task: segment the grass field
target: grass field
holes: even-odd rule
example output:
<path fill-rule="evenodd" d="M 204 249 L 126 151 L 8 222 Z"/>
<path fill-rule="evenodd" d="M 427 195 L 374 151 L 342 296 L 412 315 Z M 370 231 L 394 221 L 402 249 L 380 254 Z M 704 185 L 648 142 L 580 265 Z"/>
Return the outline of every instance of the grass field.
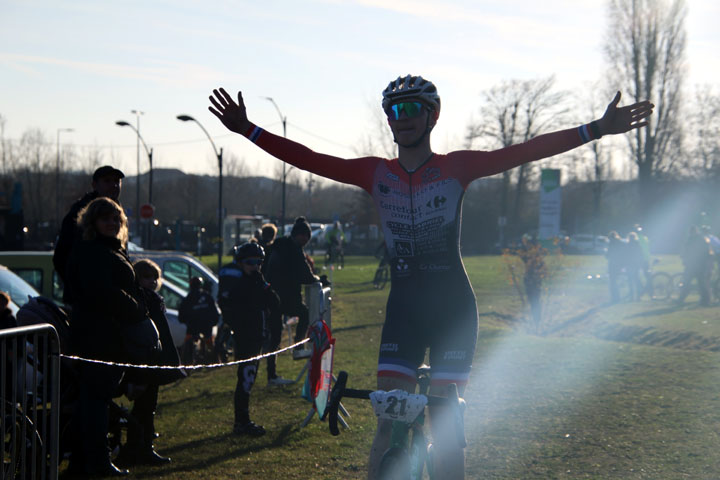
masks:
<path fill-rule="evenodd" d="M 507 268 L 502 257 L 467 257 L 466 266 L 477 296 L 480 315 L 480 336 L 468 391 L 466 469 L 468 479 L 576 479 L 583 478 L 720 479 L 720 307 L 700 307 L 692 296 L 683 306 L 644 300 L 630 304 L 609 305 L 606 281 L 588 277 L 605 272 L 603 257 L 565 257 L 559 260 L 544 319 L 538 334 L 524 319 L 527 313 L 507 278 Z M 231 436 L 235 367 L 200 371 L 181 382 L 161 388 L 156 426 L 162 435 L 156 442 L 157 450 L 174 458 L 170 467 L 133 469 L 133 478 L 184 479 L 365 479 L 367 457 L 376 422 L 367 402 L 346 400 L 351 428 L 332 438 L 325 424 L 315 417 L 305 429 L 299 427 L 310 407 L 300 396 L 300 386 L 266 388 L 263 362 L 253 394 L 251 408 L 252 419 L 265 426 L 269 434 L 257 439 Z M 370 257 L 351 257 L 343 270 L 334 273 L 332 329 L 337 340 L 334 371 L 347 370 L 352 388 L 373 388 L 379 340 L 388 289 L 377 291 L 370 285 L 377 261 Z M 295 378 L 303 364 L 284 354 L 279 359 L 279 373 L 288 378 Z M 675 258 L 662 258 L 658 268 L 673 272 L 680 268 Z"/>

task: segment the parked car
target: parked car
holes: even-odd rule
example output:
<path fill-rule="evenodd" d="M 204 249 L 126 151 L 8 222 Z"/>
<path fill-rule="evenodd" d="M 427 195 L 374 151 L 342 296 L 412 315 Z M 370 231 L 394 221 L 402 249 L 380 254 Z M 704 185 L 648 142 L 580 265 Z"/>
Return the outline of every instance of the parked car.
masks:
<path fill-rule="evenodd" d="M 7 292 L 11 299 L 9 307 L 15 316 L 19 308 L 23 306 L 28 301 L 30 297 L 35 297 L 41 294 L 19 276 L 3 265 L 0 265 L 0 290 Z"/>
<path fill-rule="evenodd" d="M 52 263 L 53 252 L 46 252 L 17 251 L 13 252 L 0 252 L 0 265 L 4 265 L 17 277 L 32 289 L 26 293 L 34 296 L 41 295 L 54 301 L 59 305 L 62 305 L 63 286 Z M 178 311 L 181 300 L 187 295 L 187 290 L 180 287 L 163 275 L 163 280 L 159 293 L 165 298 L 168 321 L 175 345 L 179 347 L 183 344 L 186 332 L 186 326 L 178 321 Z M 20 308 L 27 300 L 27 294 L 24 300 L 16 306 Z M 3 287 L 2 280 L 0 280 L 0 289 L 8 291 Z M 26 292 L 17 286 L 14 291 Z M 170 272 L 175 272 L 170 264 Z M 18 303 L 15 299 L 11 293 L 14 302 Z"/>
<path fill-rule="evenodd" d="M 53 251 L 6 251 L 0 253 L 0 264 L 5 266 L 11 270 L 29 284 L 43 296 L 52 300 L 59 305 L 62 305 L 63 285 L 61 280 L 54 268 L 52 260 L 53 255 Z"/>
<path fill-rule="evenodd" d="M 186 325 L 179 322 L 178 312 L 181 301 L 187 295 L 187 291 L 164 279 L 158 292 L 164 298 L 166 307 L 166 315 L 175 346 L 179 348 L 183 345 L 187 329 Z"/>
<path fill-rule="evenodd" d="M 151 260 L 158 264 L 162 271 L 163 279 L 168 281 L 185 291 L 189 290 L 190 279 L 193 277 L 202 277 L 214 297 L 217 297 L 219 279 L 214 272 L 196 258 L 183 252 L 174 251 L 140 250 L 129 252 L 130 257 L 133 262 L 139 259 L 146 258 Z"/>

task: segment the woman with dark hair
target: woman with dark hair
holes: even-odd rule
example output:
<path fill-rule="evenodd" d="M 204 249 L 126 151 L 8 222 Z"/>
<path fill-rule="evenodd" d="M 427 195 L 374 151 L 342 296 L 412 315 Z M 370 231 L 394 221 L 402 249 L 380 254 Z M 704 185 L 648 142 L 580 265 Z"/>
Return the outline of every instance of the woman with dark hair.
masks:
<path fill-rule="evenodd" d="M 82 241 L 71 253 L 68 273 L 74 285 L 70 339 L 73 353 L 84 358 L 116 362 L 130 362 L 123 340 L 127 327 L 146 320 L 148 313 L 134 270 L 125 250 L 128 238 L 127 218 L 119 205 L 109 198 L 100 197 L 88 204 L 78 215 L 78 224 L 82 229 Z M 110 476 L 127 475 L 129 471 L 119 469 L 111 462 L 107 444 L 109 405 L 113 397 L 119 394 L 118 387 L 123 375 L 123 368 L 87 362 L 79 362 L 79 395 L 73 418 L 73 432 L 75 436 L 70 469 L 75 473 Z"/>

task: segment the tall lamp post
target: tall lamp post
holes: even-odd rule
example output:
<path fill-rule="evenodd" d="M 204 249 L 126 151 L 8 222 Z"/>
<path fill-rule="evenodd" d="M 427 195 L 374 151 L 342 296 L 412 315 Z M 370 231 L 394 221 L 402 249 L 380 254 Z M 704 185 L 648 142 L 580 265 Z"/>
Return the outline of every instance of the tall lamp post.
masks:
<path fill-rule="evenodd" d="M 56 165 L 55 192 L 56 196 L 55 209 L 55 216 L 56 224 L 59 230 L 60 222 L 60 215 L 59 211 L 60 199 L 60 134 L 63 132 L 71 132 L 75 131 L 71 128 L 58 128 L 57 131 L 57 150 Z"/>
<path fill-rule="evenodd" d="M 217 252 L 218 262 L 218 272 L 222 265 L 223 243 L 223 228 L 222 195 L 222 181 L 223 177 L 222 172 L 222 161 L 223 149 L 218 150 L 210 135 L 200 122 L 188 115 L 183 114 L 176 117 L 178 120 L 186 122 L 187 121 L 195 122 L 202 130 L 210 141 L 218 162 L 219 181 L 218 188 L 218 223 L 217 227 L 218 235 L 218 248 Z"/>
<path fill-rule="evenodd" d="M 282 194 L 281 217 L 280 224 L 281 222 L 280 232 L 281 230 L 281 235 L 285 235 L 285 227 L 286 205 L 286 192 L 287 164 L 283 160 L 282 167 Z M 278 106 L 272 97 L 263 97 L 267 100 L 271 102 L 274 106 L 281 119 L 282 124 L 283 128 L 283 137 L 287 138 L 286 137 L 286 131 L 287 117 L 282 114 Z"/>
<path fill-rule="evenodd" d="M 136 144 L 136 164 L 137 168 L 136 185 L 136 196 L 135 213 L 135 217 L 137 228 L 139 234 L 140 222 L 140 133 L 139 135 L 140 127 L 140 116 L 145 114 L 145 112 L 138 110 L 131 110 L 131 113 L 136 116 L 136 126 L 135 130 L 138 132 Z"/>
<path fill-rule="evenodd" d="M 138 142 L 142 144 L 147 154 L 149 163 L 149 180 L 148 203 L 152 206 L 153 192 L 153 149 L 148 147 L 141 135 L 139 129 L 125 121 L 115 121 L 116 125 L 123 127 L 129 127 L 135 131 L 137 136 Z M 150 248 L 150 240 L 151 230 L 148 226 L 147 233 L 147 243 L 146 248 Z M 137 208 L 139 215 L 139 186 L 136 192 L 138 192 L 138 196 L 136 200 L 138 205 Z M 138 186 L 139 184 L 139 163 L 138 165 Z"/>

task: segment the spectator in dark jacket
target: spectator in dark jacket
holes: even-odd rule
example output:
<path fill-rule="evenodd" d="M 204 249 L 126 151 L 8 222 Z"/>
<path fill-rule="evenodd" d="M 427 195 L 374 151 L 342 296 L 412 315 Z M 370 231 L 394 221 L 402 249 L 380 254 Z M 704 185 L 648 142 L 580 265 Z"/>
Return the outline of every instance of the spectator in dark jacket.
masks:
<path fill-rule="evenodd" d="M 263 277 L 260 268 L 264 255 L 263 248 L 256 243 L 245 243 L 236 249 L 233 263 L 223 266 L 219 273 L 219 291 L 218 298 L 224 320 L 232 327 L 236 350 L 236 360 L 256 357 L 260 352 L 268 336 L 267 321 L 270 311 L 277 308 L 279 301 L 273 290 Z M 235 419 L 233 433 L 240 435 L 262 436 L 266 429 L 250 420 L 249 409 L 249 397 L 256 378 L 259 361 L 255 360 L 238 364 L 237 383 L 234 395 L 234 407 Z"/>
<path fill-rule="evenodd" d="M 607 252 L 609 286 L 611 297 L 611 303 L 617 303 L 620 299 L 620 293 L 618 285 L 618 278 L 625 267 L 626 258 L 627 242 L 615 231 L 611 231 L 608 235 L 609 242 Z"/>
<path fill-rule="evenodd" d="M 265 349 L 266 353 L 278 350 L 281 343 L 283 326 L 281 308 L 275 308 L 270 313 L 268 320 L 268 326 L 269 334 Z M 277 234 L 277 227 L 271 223 L 262 224 L 258 244 L 263 247 L 265 255 L 261 269 L 261 272 L 265 272 L 267 268 L 267 264 L 271 254 L 273 245 Z M 285 385 L 293 382 L 277 375 L 276 368 L 276 355 L 267 356 L 267 371 L 268 385 Z"/>
<path fill-rule="evenodd" d="M 320 278 L 314 274 L 306 259 L 303 248 L 309 241 L 311 237 L 311 231 L 310 226 L 304 217 L 299 217 L 295 221 L 289 237 L 281 237 L 274 242 L 271 255 L 267 266 L 267 270 L 264 274 L 280 298 L 282 314 L 299 317 L 296 329 L 295 342 L 299 342 L 305 338 L 309 322 L 309 310 L 302 300 L 301 285 L 319 282 Z M 298 347 L 293 353 L 294 359 L 310 357 L 311 350 Z"/>
<path fill-rule="evenodd" d="M 109 198 L 101 197 L 92 201 L 79 213 L 78 221 L 83 233 L 82 241 L 72 250 L 67 275 L 73 286 L 73 310 L 70 328 L 71 346 L 73 353 L 85 358 L 122 362 L 129 361 L 123 342 L 125 328 L 144 321 L 149 313 L 125 249 L 128 235 L 126 217 L 121 207 Z M 127 470 L 120 470 L 111 463 L 107 446 L 108 422 L 108 406 L 113 397 L 119 394 L 118 388 L 123 372 L 121 368 L 82 361 L 79 365 L 79 396 L 73 418 L 73 432 L 75 436 L 71 461 L 71 470 L 76 473 L 96 475 L 116 475 L 127 474 Z"/>
<path fill-rule="evenodd" d="M 265 271 L 269 259 L 272 251 L 272 246 L 276 239 L 277 233 L 277 228 L 274 224 L 270 223 L 262 224 L 260 238 L 258 242 L 263 248 L 265 253 L 265 256 L 261 271 Z"/>
<path fill-rule="evenodd" d="M 700 295 L 700 305 L 707 306 L 710 302 L 710 279 L 714 262 L 714 257 L 715 253 L 708 238 L 702 233 L 699 227 L 693 226 L 690 230 L 688 237 L 682 251 L 681 256 L 684 268 L 683 285 L 678 299 L 678 303 L 683 303 L 690 290 L 690 285 L 693 280 L 697 281 L 698 288 Z"/>
<path fill-rule="evenodd" d="M 64 283 L 63 300 L 67 306 L 72 305 L 72 285 L 68 283 L 66 271 L 72 248 L 81 241 L 82 231 L 78 224 L 78 213 L 93 200 L 100 197 L 107 197 L 118 203 L 122 185 L 123 172 L 111 166 L 104 166 L 95 170 L 92 179 L 92 191 L 87 193 L 73 204 L 62 222 L 61 228 L 56 243 L 53 256 L 53 265 L 60 278 Z"/>
<path fill-rule="evenodd" d="M 633 231 L 628 234 L 626 248 L 626 259 L 625 264 L 630 283 L 631 299 L 634 301 L 640 301 L 643 291 L 643 285 L 641 281 L 641 275 L 644 270 L 645 261 L 642 244 L 637 233 Z"/>
<path fill-rule="evenodd" d="M 151 465 L 162 465 L 172 460 L 155 452 L 153 445 L 155 434 L 154 417 L 158 399 L 158 387 L 186 377 L 182 370 L 150 369 L 129 369 L 126 374 L 126 395 L 134 401 L 131 413 L 135 421 L 128 424 L 126 443 L 121 449 L 115 463 L 123 467 L 140 464 Z M 133 265 L 152 320 L 157 327 L 163 348 L 157 358 L 156 364 L 175 366 L 179 365 L 179 357 L 168 324 L 164 299 L 157 292 L 161 282 L 161 270 L 156 263 L 148 259 L 137 260 Z"/>

